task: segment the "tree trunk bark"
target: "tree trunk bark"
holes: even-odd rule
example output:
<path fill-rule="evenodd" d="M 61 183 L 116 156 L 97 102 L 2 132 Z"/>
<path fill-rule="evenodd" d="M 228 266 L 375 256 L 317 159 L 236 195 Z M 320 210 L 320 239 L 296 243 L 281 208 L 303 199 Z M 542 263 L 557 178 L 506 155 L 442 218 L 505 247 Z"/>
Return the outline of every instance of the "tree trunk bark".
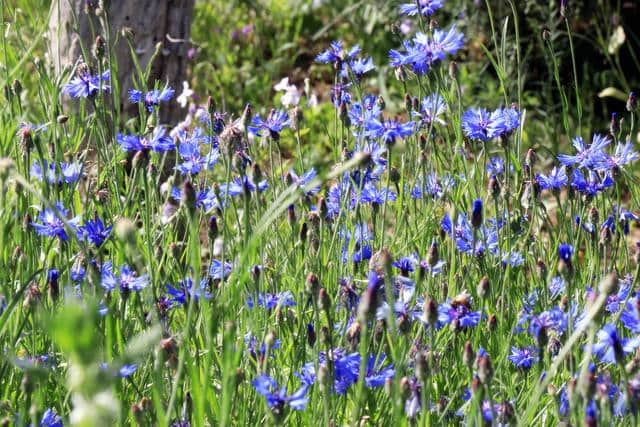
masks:
<path fill-rule="evenodd" d="M 140 68 L 144 71 L 152 58 L 158 43 L 163 43 L 159 53 L 154 59 L 147 84 L 151 87 L 156 80 L 166 82 L 180 93 L 186 72 L 191 20 L 193 14 L 194 0 L 104 0 L 105 10 L 109 22 L 113 55 L 118 65 L 117 77 L 112 71 L 112 79 L 117 78 L 119 83 L 121 110 L 135 114 L 139 107 L 128 102 L 128 90 L 133 88 L 133 77 L 138 78 L 136 68 L 128 42 L 121 34 L 121 30 L 126 27 L 131 28 L 133 35 L 133 46 Z M 82 45 L 89 54 L 97 36 L 104 35 L 98 18 L 95 14 L 95 6 L 87 13 L 85 9 L 87 4 L 98 3 L 98 0 L 53 0 L 49 27 L 51 60 L 58 74 L 65 66 L 72 66 L 83 57 Z M 161 119 L 163 123 L 173 124 L 182 118 L 180 108 L 174 99 L 168 103 L 163 103 L 161 110 Z M 86 58 L 87 65 L 92 63 Z"/>

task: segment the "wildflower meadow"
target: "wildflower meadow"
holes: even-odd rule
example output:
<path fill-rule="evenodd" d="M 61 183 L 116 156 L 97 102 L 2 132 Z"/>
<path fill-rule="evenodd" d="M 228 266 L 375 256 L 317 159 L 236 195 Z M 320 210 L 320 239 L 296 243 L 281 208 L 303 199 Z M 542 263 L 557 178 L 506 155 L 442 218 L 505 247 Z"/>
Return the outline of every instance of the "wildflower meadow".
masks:
<path fill-rule="evenodd" d="M 188 40 L 169 34 L 155 46 L 137 46 L 135 30 L 111 26 L 109 0 L 85 0 L 73 16 L 90 20 L 89 38 L 78 38 L 82 55 L 56 68 L 49 47 L 59 36 L 46 24 L 57 9 L 44 0 L 2 0 L 0 46 L 0 425 L 24 426 L 210 426 L 214 425 L 423 426 L 457 425 L 478 426 L 638 425 L 640 412 L 640 197 L 636 84 L 640 73 L 638 39 L 625 14 L 639 13 L 633 2 L 419 0 L 359 1 L 352 0 L 196 1 Z M 189 47 L 179 85 L 169 83 L 174 76 L 155 77 L 153 63 L 175 55 L 162 43 Z M 122 80 L 115 47 L 133 58 L 132 78 Z M 136 60 L 146 48 L 152 59 L 147 65 Z M 80 24 L 56 32 L 79 33 Z"/>

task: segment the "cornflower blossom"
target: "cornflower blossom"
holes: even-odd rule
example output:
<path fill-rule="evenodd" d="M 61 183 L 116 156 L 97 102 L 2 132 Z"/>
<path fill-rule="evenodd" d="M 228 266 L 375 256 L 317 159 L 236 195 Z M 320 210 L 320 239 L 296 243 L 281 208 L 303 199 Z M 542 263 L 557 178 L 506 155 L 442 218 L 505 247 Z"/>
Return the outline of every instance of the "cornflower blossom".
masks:
<path fill-rule="evenodd" d="M 354 134 L 359 135 L 363 133 L 367 123 L 368 123 L 374 120 L 379 120 L 382 111 L 376 97 L 372 95 L 368 95 L 363 98 L 362 103 L 356 102 L 351 105 L 348 111 L 348 115 L 351 125 L 354 129 Z"/>
<path fill-rule="evenodd" d="M 623 207 L 616 206 L 614 210 L 614 214 L 617 218 L 617 222 L 621 227 L 624 235 L 628 235 L 630 232 L 630 226 L 629 221 L 635 221 L 636 223 L 640 222 L 640 217 L 633 213 L 634 212 L 629 211 Z"/>
<path fill-rule="evenodd" d="M 221 280 L 223 277 L 226 278 L 230 275 L 233 269 L 233 264 L 226 262 L 224 264 L 224 269 L 221 261 L 217 259 L 212 259 L 209 271 L 209 276 L 215 280 Z"/>
<path fill-rule="evenodd" d="M 494 256 L 498 251 L 497 226 L 492 224 L 479 227 L 475 240 L 473 231 L 467 219 L 466 215 L 460 214 L 457 218 L 457 222 L 454 228 L 449 216 L 445 215 L 441 222 L 441 229 L 451 236 L 455 239 L 458 250 L 465 253 L 471 253 L 474 255 L 479 256 L 488 250 Z"/>
<path fill-rule="evenodd" d="M 161 152 L 170 151 L 175 149 L 175 144 L 173 140 L 170 136 L 166 135 L 166 130 L 162 127 L 156 127 L 150 137 L 142 137 L 132 134 L 125 135 L 123 134 L 118 134 L 116 138 L 117 142 L 125 152 L 138 152 L 136 151 L 146 152 L 150 151 Z"/>
<path fill-rule="evenodd" d="M 442 96 L 436 92 L 423 98 L 421 102 L 421 108 L 419 112 L 417 111 L 412 112 L 412 116 L 415 118 L 419 118 L 422 126 L 427 127 L 432 124 L 446 125 L 446 123 L 440 116 L 446 113 L 448 108 Z"/>
<path fill-rule="evenodd" d="M 328 49 L 316 56 L 315 61 L 324 64 L 340 62 L 346 60 L 354 58 L 362 51 L 358 45 L 353 46 L 348 52 L 344 50 L 342 41 L 333 41 Z"/>
<path fill-rule="evenodd" d="M 537 352 L 534 347 L 527 347 L 520 349 L 516 347 L 512 346 L 511 349 L 511 354 L 508 358 L 517 368 L 526 369 L 524 370 L 531 368 L 534 363 L 538 360 Z"/>
<path fill-rule="evenodd" d="M 224 199 L 220 202 L 212 189 L 205 189 L 196 192 L 195 208 L 203 209 L 206 213 L 215 208 L 222 208 L 224 205 Z M 173 187 L 171 191 L 171 197 L 175 200 L 179 202 L 183 201 L 183 195 L 182 189 L 177 187 Z"/>
<path fill-rule="evenodd" d="M 41 420 L 39 424 L 40 427 L 63 427 L 64 425 L 61 417 L 57 414 L 56 410 L 52 408 L 48 408 L 44 413 Z"/>
<path fill-rule="evenodd" d="M 545 190 L 559 190 L 568 183 L 568 179 L 566 173 L 566 166 L 559 167 L 561 168 L 554 167 L 550 174 L 547 176 L 540 173 L 537 177 L 538 182 L 541 188 Z"/>
<path fill-rule="evenodd" d="M 435 62 L 442 60 L 448 55 L 454 55 L 457 51 L 461 49 L 464 43 L 464 35 L 456 29 L 453 25 L 447 32 L 439 29 L 434 29 L 432 38 L 419 31 L 412 40 L 407 40 L 403 42 L 404 52 L 393 50 L 389 50 L 390 65 L 394 67 L 407 66 L 411 66 L 413 71 L 417 74 L 425 74 Z"/>
<path fill-rule="evenodd" d="M 610 156 L 603 156 L 603 158 L 597 160 L 593 166 L 596 170 L 604 172 L 617 171 L 629 164 L 638 160 L 638 153 L 633 150 L 633 143 L 628 140 L 625 144 L 619 143 L 616 146 L 614 154 Z"/>
<path fill-rule="evenodd" d="M 512 267 L 516 267 L 521 266 L 524 262 L 524 258 L 520 252 L 516 251 L 511 251 L 510 253 L 506 254 L 503 255 L 502 262 L 503 266 L 509 265 Z"/>
<path fill-rule="evenodd" d="M 119 275 L 115 272 L 111 261 L 103 262 L 101 269 L 101 285 L 107 293 L 112 291 L 118 286 L 121 292 L 126 295 L 129 291 L 140 291 L 146 288 L 149 283 L 149 276 L 146 274 L 139 277 L 129 266 L 124 265 L 120 268 Z"/>
<path fill-rule="evenodd" d="M 106 70 L 101 76 L 92 76 L 89 72 L 83 71 L 78 72 L 76 76 L 68 83 L 63 86 L 63 92 L 68 95 L 72 96 L 74 98 L 86 98 L 94 96 L 99 90 L 107 93 L 110 89 L 109 81 L 110 79 L 110 71 Z"/>
<path fill-rule="evenodd" d="M 311 188 L 306 188 L 308 184 L 316 178 L 317 174 L 316 169 L 312 168 L 300 176 L 295 173 L 295 171 L 291 170 L 288 175 L 288 179 L 290 180 L 292 185 L 294 185 L 304 192 L 304 194 L 308 196 L 316 193 L 320 191 L 320 186 L 316 186 Z"/>
<path fill-rule="evenodd" d="M 600 192 L 608 188 L 613 186 L 614 182 L 611 176 L 607 174 L 602 178 L 599 177 L 596 172 L 589 170 L 587 179 L 579 169 L 573 169 L 573 177 L 571 185 L 573 187 L 583 194 L 590 197 L 594 197 Z"/>
<path fill-rule="evenodd" d="M 413 253 L 408 256 L 400 258 L 392 263 L 392 266 L 398 269 L 405 275 L 414 272 L 415 268 L 418 263 L 418 258 L 417 254 Z"/>
<path fill-rule="evenodd" d="M 505 160 L 500 157 L 493 157 L 489 159 L 486 168 L 487 174 L 491 177 L 496 177 L 500 176 L 504 174 L 505 166 Z"/>
<path fill-rule="evenodd" d="M 376 68 L 371 57 L 366 58 L 358 58 L 349 62 L 349 69 L 356 77 L 360 77 Z M 348 77 L 348 72 L 345 64 L 343 67 L 343 72 L 341 73 L 344 77 Z"/>
<path fill-rule="evenodd" d="M 32 221 L 30 224 L 39 235 L 50 237 L 56 237 L 63 241 L 67 241 L 68 237 L 63 218 L 67 218 L 69 211 L 59 202 L 55 202 L 55 210 L 47 208 L 41 210 L 37 218 L 38 222 Z M 80 220 L 80 216 L 79 216 L 66 220 L 73 232 Z"/>
<path fill-rule="evenodd" d="M 361 192 L 360 198 L 360 202 L 364 204 L 369 203 L 373 205 L 382 205 L 388 201 L 393 202 L 396 200 L 396 194 L 393 190 L 388 190 L 385 188 L 377 188 L 373 183 L 366 183 Z"/>
<path fill-rule="evenodd" d="M 439 9 L 443 7 L 445 0 L 418 0 L 417 2 L 409 3 L 405 3 L 400 5 L 400 13 L 410 16 L 415 16 L 421 14 L 425 16 L 429 16 L 435 13 Z"/>
<path fill-rule="evenodd" d="M 245 175 L 245 176 L 236 178 L 229 183 L 222 183 L 220 186 L 220 197 L 224 199 L 228 193 L 229 196 L 237 196 L 243 194 L 248 194 L 256 191 L 261 192 L 265 191 L 268 187 L 268 183 L 266 179 L 259 182 L 256 185 L 250 177 Z"/>
<path fill-rule="evenodd" d="M 255 361 L 263 361 L 267 354 L 266 354 L 269 349 L 269 357 L 274 357 L 273 350 L 279 349 L 281 346 L 281 339 L 275 339 L 268 349 L 266 343 L 262 342 L 260 346 L 257 338 L 249 333 L 246 333 L 244 337 L 244 342 L 247 348 L 250 357 Z"/>
<path fill-rule="evenodd" d="M 78 240 L 87 241 L 93 244 L 94 246 L 99 247 L 109 238 L 112 230 L 112 226 L 106 227 L 104 225 L 100 218 L 96 214 L 93 220 L 85 220 L 83 224 L 77 228 L 77 234 Z"/>
<path fill-rule="evenodd" d="M 623 326 L 638 336 L 640 333 L 640 315 L 638 306 L 639 302 L 638 294 L 637 294 L 631 298 L 627 301 L 626 305 L 620 316 L 620 320 Z"/>
<path fill-rule="evenodd" d="M 365 135 L 372 138 L 379 138 L 387 144 L 393 144 L 398 139 L 404 139 L 413 134 L 414 126 L 414 122 L 401 123 L 397 120 L 392 119 L 388 119 L 380 121 L 376 119 L 373 119 L 367 123 L 365 127 L 366 131 Z"/>
<path fill-rule="evenodd" d="M 621 338 L 618 333 L 614 324 L 606 324 L 597 334 L 598 341 L 593 346 L 592 351 L 598 358 L 602 362 L 615 364 L 623 361 L 625 355 L 630 353 L 640 346 L 640 337 L 636 337 L 631 339 Z"/>
<path fill-rule="evenodd" d="M 154 108 L 159 106 L 160 102 L 166 102 L 170 100 L 175 93 L 175 90 L 167 85 L 162 90 L 156 89 L 149 91 L 145 94 L 140 91 L 135 89 L 128 90 L 129 100 L 132 103 L 143 103 L 146 108 L 149 112 L 153 112 Z"/>
<path fill-rule="evenodd" d="M 454 321 L 458 322 L 458 326 L 462 329 L 465 329 L 477 326 L 481 318 L 481 312 L 477 311 L 473 311 L 467 306 L 463 304 L 452 304 L 451 302 L 447 302 L 438 305 L 438 319 L 435 327 L 440 330 L 445 324 L 450 324 Z"/>
<path fill-rule="evenodd" d="M 566 289 L 566 283 L 564 279 L 560 276 L 554 276 L 550 281 L 548 286 L 551 298 L 554 299 L 564 293 Z"/>
<path fill-rule="evenodd" d="M 334 390 L 338 395 L 342 395 L 353 385 L 357 383 L 359 376 L 361 360 L 359 353 L 353 353 L 347 354 L 343 349 L 335 349 L 330 352 L 334 370 Z M 383 366 L 387 356 L 383 353 L 378 357 L 371 355 L 367 357 L 364 381 L 366 387 L 371 388 L 380 387 L 384 385 L 385 381 L 395 375 L 395 371 L 392 364 L 388 364 Z M 315 366 L 315 362 L 309 362 L 302 367 L 301 371 L 294 374 L 301 379 L 306 386 L 311 386 L 316 382 L 317 378 Z M 327 366 L 327 357 L 325 352 L 319 353 L 318 367 Z"/>
<path fill-rule="evenodd" d="M 206 278 L 200 280 L 199 286 L 193 286 L 193 281 L 189 276 L 184 280 L 179 282 L 175 287 L 168 284 L 165 284 L 168 300 L 181 306 L 187 304 L 190 298 L 194 298 L 194 302 L 198 302 L 201 298 L 208 300 L 212 298 L 212 296 L 207 290 L 208 281 Z"/>
<path fill-rule="evenodd" d="M 277 307 L 287 307 L 296 305 L 296 302 L 291 291 L 285 291 L 273 294 L 269 293 L 259 293 L 257 296 L 257 301 L 254 301 L 252 295 L 249 295 L 247 299 L 247 304 L 250 308 L 254 308 L 255 306 L 264 308 L 267 310 L 271 310 Z"/>
<path fill-rule="evenodd" d="M 490 124 L 489 122 L 488 129 L 489 133 L 493 138 L 510 134 L 520 126 L 520 121 L 522 112 L 515 108 L 500 108 L 491 113 Z"/>
<path fill-rule="evenodd" d="M 283 411 L 285 405 L 297 410 L 304 410 L 309 399 L 306 395 L 308 390 L 306 385 L 302 386 L 295 392 L 287 397 L 286 386 L 278 389 L 276 381 L 272 378 L 263 374 L 252 381 L 252 383 L 258 393 L 266 398 L 267 405 L 274 413 L 279 414 Z"/>
<path fill-rule="evenodd" d="M 492 123 L 491 115 L 485 108 L 471 108 L 464 112 L 462 119 L 462 128 L 466 136 L 471 139 L 486 142 L 492 139 L 489 129 L 489 127 Z"/>
<path fill-rule="evenodd" d="M 196 140 L 190 140 L 180 144 L 178 148 L 178 153 L 182 161 L 174 167 L 184 175 L 192 174 L 193 175 L 197 174 L 205 168 L 210 170 L 218 163 L 220 156 L 218 149 L 213 148 L 206 154 L 202 156 L 201 149 L 201 144 Z"/>
<path fill-rule="evenodd" d="M 45 180 L 49 183 L 54 184 L 63 184 L 61 183 L 71 184 L 77 182 L 81 176 L 83 167 L 82 163 L 76 162 L 69 163 L 63 162 L 52 162 L 50 163 L 43 159 L 42 163 L 37 161 L 32 164 L 30 171 L 32 176 L 41 181 Z M 43 174 L 43 166 L 45 171 Z"/>
<path fill-rule="evenodd" d="M 261 116 L 258 114 L 253 117 L 251 126 L 248 126 L 248 131 L 255 136 L 262 137 L 261 131 L 267 131 L 272 139 L 279 140 L 281 131 L 292 124 L 287 112 L 280 110 L 273 110 L 265 120 L 262 120 Z"/>
<path fill-rule="evenodd" d="M 593 136 L 591 145 L 587 147 L 581 137 L 575 137 L 572 143 L 576 151 L 576 155 L 560 154 L 557 158 L 563 166 L 573 166 L 587 168 L 593 168 L 607 161 L 607 154 L 603 151 L 605 147 L 609 145 L 611 141 L 608 137 L 598 134 L 594 134 Z"/>
<path fill-rule="evenodd" d="M 374 239 L 366 224 L 356 224 L 353 231 L 349 230 L 340 232 L 340 235 L 344 240 L 342 248 L 342 255 L 341 257 L 344 264 L 350 259 L 353 262 L 360 262 L 371 258 L 372 254 L 372 250 L 369 243 Z"/>

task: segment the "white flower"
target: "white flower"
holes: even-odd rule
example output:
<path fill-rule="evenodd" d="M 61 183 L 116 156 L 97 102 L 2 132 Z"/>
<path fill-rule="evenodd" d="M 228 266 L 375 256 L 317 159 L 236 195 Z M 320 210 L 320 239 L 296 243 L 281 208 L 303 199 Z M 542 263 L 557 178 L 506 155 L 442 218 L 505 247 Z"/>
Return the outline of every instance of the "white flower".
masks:
<path fill-rule="evenodd" d="M 283 91 L 285 92 L 281 99 L 281 102 L 284 107 L 294 106 L 298 105 L 300 101 L 301 95 L 295 85 L 289 85 L 289 78 L 285 76 L 279 83 L 274 86 L 274 90 L 279 91 Z"/>
<path fill-rule="evenodd" d="M 183 109 L 187 106 L 189 98 L 193 95 L 194 91 L 190 89 L 189 84 L 187 81 L 183 81 L 183 90 L 181 94 L 177 97 L 177 101 Z"/>

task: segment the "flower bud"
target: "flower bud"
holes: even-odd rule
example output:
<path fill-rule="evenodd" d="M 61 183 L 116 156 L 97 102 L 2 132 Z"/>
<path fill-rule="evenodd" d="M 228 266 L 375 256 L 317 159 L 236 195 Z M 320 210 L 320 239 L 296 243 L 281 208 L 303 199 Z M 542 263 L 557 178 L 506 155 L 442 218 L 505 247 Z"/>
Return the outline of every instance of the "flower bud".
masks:
<path fill-rule="evenodd" d="M 636 95 L 632 90 L 629 95 L 627 100 L 626 107 L 627 111 L 631 112 L 635 110 L 637 105 L 637 100 Z"/>
<path fill-rule="evenodd" d="M 472 205 L 471 223 L 474 228 L 479 228 L 483 221 L 483 204 L 481 199 L 475 199 Z"/>

